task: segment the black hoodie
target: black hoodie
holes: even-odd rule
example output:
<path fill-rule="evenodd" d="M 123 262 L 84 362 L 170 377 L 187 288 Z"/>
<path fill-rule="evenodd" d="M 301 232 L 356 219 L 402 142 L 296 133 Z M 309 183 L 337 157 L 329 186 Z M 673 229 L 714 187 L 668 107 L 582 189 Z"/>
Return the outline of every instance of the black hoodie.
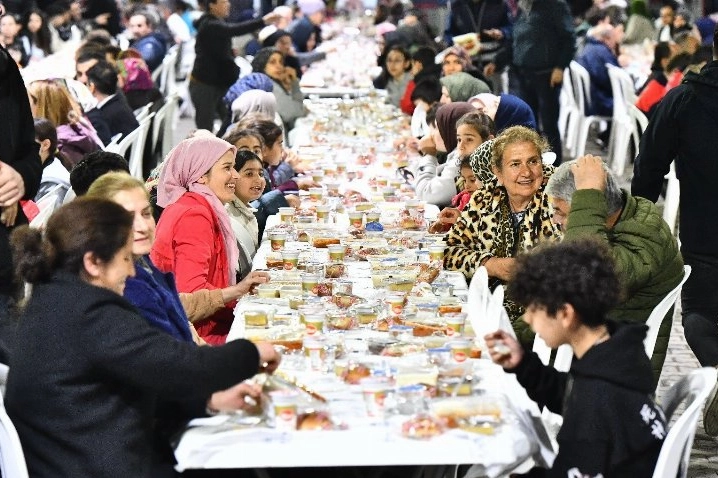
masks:
<path fill-rule="evenodd" d="M 669 91 L 655 107 L 653 115 L 641 139 L 639 153 L 635 161 L 631 194 L 656 201 L 662 189 L 665 175 L 669 170 L 672 160 L 676 160 L 676 174 L 681 183 L 680 206 L 680 233 L 682 250 L 699 254 L 718 256 L 718 214 L 708 213 L 718 201 L 718 162 L 715 157 L 718 147 L 718 61 L 712 61 L 705 66 L 699 74 L 687 73 L 682 84 Z"/>
<path fill-rule="evenodd" d="M 517 368 L 512 371 L 534 401 L 563 416 L 563 424 L 557 436 L 559 452 L 547 476 L 554 477 L 579 476 L 627 477 L 634 478 L 651 478 L 666 431 L 664 415 L 654 403 L 652 396 L 654 388 L 651 366 L 643 345 L 647 329 L 646 325 L 608 322 L 611 338 L 590 348 L 581 359 L 574 358 L 569 373 L 558 372 L 552 367 L 543 365 L 535 353 L 526 354 Z"/>

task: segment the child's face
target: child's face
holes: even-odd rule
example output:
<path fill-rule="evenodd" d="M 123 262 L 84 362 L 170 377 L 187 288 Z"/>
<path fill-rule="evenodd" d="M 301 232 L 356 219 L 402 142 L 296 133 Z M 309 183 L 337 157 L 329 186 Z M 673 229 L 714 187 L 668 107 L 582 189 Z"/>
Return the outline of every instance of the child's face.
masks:
<path fill-rule="evenodd" d="M 457 127 L 457 148 L 459 153 L 462 158 L 467 156 L 474 152 L 484 141 L 477 131 L 472 126 L 465 124 L 463 124 Z"/>
<path fill-rule="evenodd" d="M 531 328 L 535 333 L 543 339 L 550 348 L 554 349 L 564 344 L 568 343 L 568 337 L 563 325 L 564 320 L 559 316 L 563 315 L 560 309 L 555 316 L 549 315 L 544 307 L 532 305 L 526 308 L 523 319 Z"/>
<path fill-rule="evenodd" d="M 235 182 L 235 196 L 246 204 L 259 198 L 262 194 L 266 183 L 263 174 L 263 168 L 261 162 L 255 160 L 251 160 L 246 162 L 238 173 L 239 177 Z"/>
<path fill-rule="evenodd" d="M 464 191 L 473 192 L 477 190 L 480 184 L 473 171 L 470 167 L 461 167 L 460 174 L 464 181 Z"/>
<path fill-rule="evenodd" d="M 274 144 L 269 147 L 265 146 L 263 149 L 263 158 L 264 162 L 270 166 L 276 166 L 282 161 L 283 155 L 283 138 L 280 136 L 275 142 Z"/>
<path fill-rule="evenodd" d="M 409 62 L 400 51 L 393 50 L 389 52 L 385 61 L 386 65 L 387 71 L 392 78 L 396 79 L 400 79 L 408 68 L 409 66 Z"/>
<path fill-rule="evenodd" d="M 239 150 L 247 150 L 252 152 L 258 156 L 261 161 L 263 157 L 262 145 L 258 138 L 251 136 L 246 136 L 242 138 L 235 142 L 235 147 Z"/>
<path fill-rule="evenodd" d="M 415 76 L 420 72 L 423 70 L 423 64 L 419 61 L 415 60 L 411 60 L 411 72 L 413 76 Z"/>

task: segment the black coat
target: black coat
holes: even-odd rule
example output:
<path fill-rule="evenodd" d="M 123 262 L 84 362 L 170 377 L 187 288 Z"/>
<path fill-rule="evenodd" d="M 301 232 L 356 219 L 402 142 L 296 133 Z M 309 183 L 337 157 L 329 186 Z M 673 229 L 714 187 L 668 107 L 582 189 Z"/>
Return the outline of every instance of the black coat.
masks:
<path fill-rule="evenodd" d="M 97 131 L 98 135 L 105 145 L 109 144 L 112 137 L 118 134 L 122 134 L 122 139 L 139 126 L 138 122 L 124 95 L 117 94 L 99 108 L 94 108 L 87 112 L 87 116 Z"/>
<path fill-rule="evenodd" d="M 206 84 L 215 86 L 226 90 L 235 83 L 239 77 L 239 68 L 235 63 L 234 56 L 231 49 L 231 38 L 253 32 L 263 27 L 264 23 L 261 18 L 240 23 L 228 23 L 208 13 L 206 13 L 195 22 L 197 33 L 195 47 L 195 61 L 191 75 L 196 80 Z"/>
<path fill-rule="evenodd" d="M 557 437 L 559 452 L 547 476 L 556 478 L 575 475 L 568 470 L 581 471 L 574 476 L 595 476 L 635 478 L 651 478 L 666 431 L 664 415 L 654 403 L 652 396 L 654 387 L 650 361 L 646 355 L 643 343 L 648 327 L 642 324 L 620 324 L 609 322 L 610 339 L 590 348 L 580 360 L 574 357 L 569 373 L 559 372 L 552 367 L 543 365 L 535 353 L 527 353 L 517 368 L 512 371 L 534 401 L 563 416 L 563 423 Z"/>
<path fill-rule="evenodd" d="M 155 477 L 158 473 L 150 469 L 157 460 L 152 451 L 153 425 L 158 400 L 183 401 L 187 404 L 182 413 L 201 415 L 207 400 L 214 391 L 225 389 L 254 375 L 258 371 L 259 356 L 256 346 L 242 339 L 219 347 L 202 347 L 179 341 L 148 324 L 127 301 L 113 292 L 87 284 L 76 276 L 58 272 L 50 283 L 36 285 L 31 299 L 20 320 L 7 384 L 6 407 L 19 433 L 31 477 Z"/>
<path fill-rule="evenodd" d="M 675 159 L 676 174 L 681 184 L 679 211 L 681 250 L 718 257 L 718 215 L 708 212 L 718 198 L 718 162 L 716 158 L 718 139 L 716 132 L 718 125 L 718 61 L 712 61 L 705 66 L 699 74 L 687 73 L 681 85 L 670 90 L 654 108 L 651 120 L 641 139 L 639 153 L 635 161 L 631 192 L 635 196 L 640 196 L 656 202 L 662 189 L 665 175 L 669 170 L 671 162 Z"/>
<path fill-rule="evenodd" d="M 17 66 L 9 57 L 5 49 L 0 46 L 0 160 L 17 171 L 23 178 L 25 190 L 24 199 L 33 199 L 40 185 L 42 166 L 38 153 L 38 146 L 34 140 L 34 126 L 28 97 L 25 86 Z M 13 275 L 9 241 L 10 229 L 0 223 L 0 295 L 11 295 L 13 291 Z M 20 207 L 15 225 L 28 223 Z"/>

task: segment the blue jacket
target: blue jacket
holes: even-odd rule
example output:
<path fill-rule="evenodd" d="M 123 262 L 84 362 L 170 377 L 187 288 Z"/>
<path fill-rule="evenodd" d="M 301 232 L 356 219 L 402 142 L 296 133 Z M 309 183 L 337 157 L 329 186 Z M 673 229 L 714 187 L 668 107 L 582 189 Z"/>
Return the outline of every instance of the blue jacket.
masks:
<path fill-rule="evenodd" d="M 590 77 L 590 92 L 591 96 L 590 101 L 586 106 L 588 110 L 589 114 L 596 115 L 611 116 L 613 111 L 613 100 L 611 84 L 606 63 L 618 66 L 617 58 L 613 51 L 604 43 L 589 37 L 586 42 L 581 54 L 577 58 L 577 62 L 583 66 L 588 72 Z"/>
<path fill-rule="evenodd" d="M 150 70 L 153 71 L 160 66 L 167 52 L 167 46 L 164 39 L 160 33 L 155 32 L 136 40 L 131 46 L 135 49 L 138 50 Z"/>
<path fill-rule="evenodd" d="M 501 98 L 494 120 L 496 131 L 498 133 L 508 127 L 518 125 L 525 126 L 535 130 L 537 129 L 535 118 L 532 110 L 528 104 L 519 97 L 509 94 L 501 94 L 500 97 Z"/>
<path fill-rule="evenodd" d="M 127 279 L 124 292 L 124 298 L 137 308 L 144 319 L 151 325 L 167 333 L 180 341 L 193 343 L 192 335 L 189 328 L 188 319 L 180 300 L 172 273 L 163 273 L 154 266 L 148 256 L 144 256 L 144 260 L 152 272 L 148 272 L 140 263 L 136 263 L 136 275 Z"/>
<path fill-rule="evenodd" d="M 513 65 L 521 68 L 535 71 L 550 70 L 557 68 L 563 69 L 567 67 L 575 54 L 575 38 L 573 20 L 565 0 L 533 0 L 530 10 L 526 11 L 520 10 L 513 27 Z"/>

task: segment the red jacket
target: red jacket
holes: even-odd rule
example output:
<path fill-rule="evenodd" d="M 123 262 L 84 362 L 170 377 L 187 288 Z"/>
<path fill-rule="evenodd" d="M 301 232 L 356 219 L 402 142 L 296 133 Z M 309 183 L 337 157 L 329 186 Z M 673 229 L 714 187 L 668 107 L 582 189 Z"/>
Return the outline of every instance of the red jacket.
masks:
<path fill-rule="evenodd" d="M 202 289 L 222 289 L 228 287 L 229 267 L 226 248 L 217 217 L 209 204 L 202 196 L 195 193 L 187 192 L 177 201 L 164 210 L 157 226 L 156 237 L 150 256 L 157 268 L 164 272 L 174 272 L 178 292 L 192 292 Z M 211 344 L 223 344 L 232 324 L 234 301 L 211 316 L 194 324 L 199 335 Z"/>
<path fill-rule="evenodd" d="M 411 96 L 414 90 L 416 85 L 413 79 L 408 83 L 403 96 L 400 103 L 401 110 L 405 113 L 409 115 L 413 114 L 415 108 L 415 104 L 411 100 Z"/>

